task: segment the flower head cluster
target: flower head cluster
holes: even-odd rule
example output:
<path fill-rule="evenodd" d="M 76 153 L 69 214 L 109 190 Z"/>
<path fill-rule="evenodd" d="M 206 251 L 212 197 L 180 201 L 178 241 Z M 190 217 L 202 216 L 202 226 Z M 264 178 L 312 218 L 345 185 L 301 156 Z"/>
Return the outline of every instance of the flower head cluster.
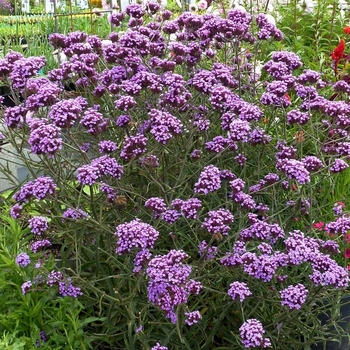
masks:
<path fill-rule="evenodd" d="M 156 218 L 162 213 L 166 210 L 166 205 L 163 199 L 161 198 L 155 197 L 151 197 L 153 198 L 149 198 L 145 203 L 145 207 L 152 212 L 155 218 Z"/>
<path fill-rule="evenodd" d="M 168 347 L 164 346 L 161 346 L 159 342 L 157 342 L 156 345 L 151 348 L 151 350 L 168 350 Z"/>
<path fill-rule="evenodd" d="M 72 127 L 76 121 L 80 119 L 83 110 L 84 104 L 82 102 L 83 99 L 80 97 L 78 98 L 65 100 L 61 100 L 51 107 L 48 117 L 53 121 L 54 125 L 61 128 L 65 128 Z"/>
<path fill-rule="evenodd" d="M 198 246 L 199 252 L 199 256 L 204 258 L 206 260 L 212 260 L 216 257 L 218 249 L 216 246 L 209 246 L 206 241 L 203 240 Z"/>
<path fill-rule="evenodd" d="M 82 184 L 88 185 L 92 185 L 95 183 L 103 176 L 109 175 L 120 180 L 123 173 L 123 167 L 117 163 L 116 159 L 109 156 L 110 155 L 106 155 L 95 159 L 88 165 L 83 165 L 77 169 L 77 177 L 78 181 Z"/>
<path fill-rule="evenodd" d="M 50 241 L 45 239 L 46 240 L 41 240 L 33 242 L 30 247 L 31 251 L 35 253 L 42 249 L 43 248 L 51 246 L 51 242 Z"/>
<path fill-rule="evenodd" d="M 128 252 L 134 247 L 143 249 L 152 248 L 154 245 L 160 233 L 150 225 L 142 222 L 138 218 L 127 223 L 121 224 L 117 226 L 115 234 L 118 238 L 116 251 L 120 256 Z"/>
<path fill-rule="evenodd" d="M 243 345 L 247 348 L 252 347 L 256 347 L 265 348 L 271 346 L 271 342 L 269 338 L 264 338 L 263 333 L 264 335 L 265 331 L 262 326 L 261 322 L 256 319 L 249 319 L 243 323 L 239 330 L 241 338 Z"/>
<path fill-rule="evenodd" d="M 19 202 L 26 202 L 32 197 L 39 199 L 44 199 L 49 195 L 53 195 L 57 186 L 50 177 L 40 177 L 35 180 L 28 182 L 22 186 L 20 190 L 14 194 L 14 199 Z"/>
<path fill-rule="evenodd" d="M 63 281 L 59 282 L 59 294 L 64 297 L 65 296 L 69 296 L 75 298 L 82 295 L 81 289 L 78 287 L 74 287 L 71 282 L 70 284 L 69 278 L 68 281 Z"/>
<path fill-rule="evenodd" d="M 220 210 L 213 211 L 209 211 L 207 216 L 204 220 L 201 227 L 205 229 L 210 233 L 214 234 L 214 235 L 218 234 L 227 235 L 230 228 L 231 227 L 227 225 L 229 225 L 233 222 L 234 218 L 233 216 L 228 210 L 224 209 L 218 209 Z"/>
<path fill-rule="evenodd" d="M 44 217 L 40 216 L 37 216 L 30 219 L 29 219 L 28 223 L 32 233 L 34 233 L 38 235 L 40 235 L 45 232 L 48 228 L 48 219 Z"/>
<path fill-rule="evenodd" d="M 34 118 L 27 122 L 29 123 L 31 133 L 28 142 L 31 147 L 31 151 L 36 154 L 45 154 L 52 155 L 62 148 L 62 142 L 63 142 L 61 137 L 60 128 L 44 120 Z"/>
<path fill-rule="evenodd" d="M 16 258 L 16 264 L 22 267 L 25 267 L 30 264 L 30 258 L 27 253 L 20 253 Z"/>
<path fill-rule="evenodd" d="M 174 310 L 177 305 L 182 304 L 186 304 L 190 294 L 198 294 L 201 288 L 200 283 L 189 279 L 192 270 L 191 266 L 183 264 L 183 262 L 188 256 L 185 252 L 177 250 L 171 250 L 165 255 L 159 255 L 155 257 L 148 263 L 147 274 L 149 278 L 148 287 L 148 297 L 151 302 L 159 307 L 165 312 L 166 317 L 175 323 L 177 318 L 176 314 Z M 197 318 L 198 315 L 194 317 L 191 316 L 189 320 L 193 319 L 193 324 Z"/>
<path fill-rule="evenodd" d="M 253 295 L 249 288 L 247 284 L 243 282 L 239 282 L 237 281 L 230 284 L 230 287 L 228 291 L 228 295 L 234 300 L 234 299 L 239 298 L 240 302 L 243 302 L 247 296 Z"/>
<path fill-rule="evenodd" d="M 291 285 L 279 292 L 282 300 L 280 304 L 288 306 L 291 309 L 300 309 L 301 307 L 305 302 L 308 294 L 308 290 L 306 289 L 304 285 L 299 283 L 300 284 L 294 285 L 296 286 Z"/>
<path fill-rule="evenodd" d="M 189 312 L 185 313 L 186 319 L 185 318 L 185 323 L 190 326 L 199 322 L 199 321 L 202 317 L 199 311 L 192 311 L 194 312 Z"/>
<path fill-rule="evenodd" d="M 303 162 L 293 159 L 282 159 L 277 161 L 276 168 L 284 173 L 288 178 L 292 180 L 294 179 L 300 184 L 305 184 L 311 181 L 310 174 L 303 163 Z"/>
<path fill-rule="evenodd" d="M 64 219 L 71 219 L 75 220 L 84 219 L 88 217 L 89 216 L 88 213 L 87 213 L 81 209 L 77 208 L 78 209 L 68 208 L 63 212 L 62 217 Z"/>
<path fill-rule="evenodd" d="M 195 193 L 200 193 L 207 194 L 214 191 L 218 190 L 221 186 L 220 171 L 218 168 L 213 165 L 210 165 L 205 167 L 203 171 L 201 173 L 198 182 L 195 183 L 195 185 L 194 189 Z"/>

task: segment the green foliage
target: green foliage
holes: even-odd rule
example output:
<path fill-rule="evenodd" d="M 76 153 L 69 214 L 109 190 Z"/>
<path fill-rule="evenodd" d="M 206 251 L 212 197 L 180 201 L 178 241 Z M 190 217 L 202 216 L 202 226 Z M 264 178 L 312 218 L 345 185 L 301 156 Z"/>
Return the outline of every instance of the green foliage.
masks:
<path fill-rule="evenodd" d="M 15 264 L 15 258 L 22 250 L 27 250 L 30 237 L 28 228 L 22 228 L 16 220 L 9 216 L 8 208 L 4 203 L 1 208 L 0 219 L 2 224 L 0 230 L 0 296 L 1 300 L 0 309 L 0 333 L 2 337 L 0 341 L 2 349 L 35 349 L 38 340 L 41 344 L 40 348 L 47 349 L 88 349 L 89 340 L 84 333 L 84 329 L 90 322 L 94 322 L 98 318 L 88 318 L 82 321 L 80 317 L 84 306 L 78 301 L 67 297 L 59 297 L 57 289 L 38 283 L 33 293 L 22 294 L 21 285 L 28 280 L 39 280 L 55 267 L 55 262 L 52 258 L 45 262 L 45 266 L 36 267 L 35 264 L 42 265 L 42 257 L 38 254 L 31 254 L 32 263 L 28 266 L 23 268 Z M 39 333 L 43 331 L 46 335 L 47 341 L 41 342 Z"/>
<path fill-rule="evenodd" d="M 185 83 L 191 92 L 190 109 L 164 105 L 182 123 L 184 132 L 173 137 L 164 145 L 150 136 L 144 156 L 157 155 L 160 164 L 154 167 L 144 166 L 139 158 L 123 159 L 119 153 L 127 139 L 143 126 L 150 108 L 159 108 L 159 95 L 144 87 L 135 97 L 137 104 L 130 110 L 131 122 L 124 128 L 117 127 L 116 121 L 125 111 L 117 110 L 115 103 L 119 97 L 109 92 L 97 98 L 90 88 L 77 87 L 68 97 L 83 96 L 90 107 L 97 104 L 108 123 L 103 133 L 89 133 L 77 122 L 62 132 L 63 147 L 54 154 L 39 154 L 39 162 L 30 161 L 25 151 L 31 131 L 26 123 L 20 128 L 8 128 L 5 132 L 6 139 L 25 162 L 30 171 L 29 181 L 43 174 L 52 178 L 57 185 L 55 193 L 44 200 L 31 199 L 23 204 L 23 212 L 18 222 L 8 216 L 8 206 L 3 209 L 3 226 L 0 230 L 0 296 L 4 301 L 0 306 L 0 331 L 4 345 L 28 349 L 34 346 L 44 330 L 48 341 L 40 345 L 45 349 L 149 349 L 158 341 L 172 350 L 195 349 L 207 350 L 242 349 L 238 328 L 249 318 L 263 320 L 266 334 L 271 340 L 273 349 L 307 349 L 314 343 L 340 336 L 342 329 L 331 330 L 329 326 L 340 320 L 339 309 L 344 290 L 317 286 L 309 279 L 312 269 L 310 262 L 279 267 L 279 276 L 288 276 L 288 280 L 264 282 L 247 274 L 242 267 L 225 267 L 219 260 L 231 252 L 241 232 L 253 224 L 245 207 L 234 201 L 228 180 L 219 189 L 209 194 L 194 194 L 194 187 L 203 169 L 211 163 L 221 170 L 231 170 L 238 178 L 243 179 L 246 192 L 271 172 L 276 172 L 276 146 L 281 140 L 294 149 L 298 160 L 307 155 L 317 155 L 325 166 L 314 174 L 309 182 L 301 184 L 281 172 L 279 180 L 253 195 L 255 201 L 269 207 L 268 213 L 263 210 L 249 213 L 280 226 L 287 235 L 294 230 L 303 230 L 310 238 L 329 239 L 326 233 L 313 229 L 313 224 L 321 220 L 328 222 L 334 220 L 332 209 L 335 202 L 349 200 L 349 170 L 332 176 L 329 169 L 335 154 L 326 154 L 323 147 L 329 140 L 328 130 L 322 121 L 325 117 L 322 111 L 310 111 L 311 120 L 306 124 L 287 124 L 286 113 L 293 108 L 299 108 L 302 100 L 294 90 L 290 90 L 291 106 L 277 107 L 260 103 L 260 98 L 271 78 L 264 71 L 259 81 L 254 81 L 248 70 L 241 69 L 246 62 L 255 67 L 271 58 L 271 52 L 286 49 L 299 54 L 306 67 L 325 73 L 323 79 L 331 84 L 334 78 L 329 55 L 342 29 L 341 17 L 327 10 L 330 3 L 320 2 L 311 14 L 293 4 L 278 9 L 285 38 L 283 42 L 257 42 L 253 44 L 223 41 L 214 60 L 204 57 L 196 69 L 212 69 L 214 62 L 233 67 L 232 77 L 238 80 L 237 97 L 260 107 L 265 117 L 252 121 L 251 128 L 262 128 L 272 141 L 257 145 L 247 142 L 238 142 L 234 151 L 226 145 L 222 152 L 209 152 L 205 146 L 217 136 L 227 136 L 221 126 L 222 111 L 213 107 L 208 96 Z M 202 283 L 202 292 L 176 307 L 177 322 L 173 325 L 161 310 L 147 300 L 149 278 L 144 269 L 139 273 L 133 272 L 136 250 L 119 256 L 116 252 L 117 242 L 115 228 L 136 218 L 149 224 L 159 232 L 159 237 L 151 251 L 154 256 L 166 254 L 170 249 L 183 250 L 190 254 L 185 263 L 192 267 L 191 278 Z M 102 180 L 119 193 L 108 201 L 99 181 L 89 186 L 76 181 L 78 170 L 100 156 L 99 141 L 114 140 L 119 148 L 111 156 L 124 166 L 121 180 L 106 175 Z M 28 226 L 28 218 L 42 214 L 49 218 L 50 230 L 45 235 L 56 249 L 30 255 L 33 262 L 44 258 L 44 262 L 38 269 L 32 264 L 22 269 L 14 263 L 17 254 L 28 249 L 33 237 Z M 171 225 L 145 208 L 145 201 L 152 197 L 160 197 L 170 208 L 174 199 L 200 198 L 202 206 L 196 219 L 181 218 Z M 60 297 L 55 289 L 39 284 L 31 291 L 22 296 L 21 284 L 47 274 L 59 265 L 60 269 L 82 288 L 83 294 L 78 300 Z M 208 233 L 202 225 L 210 211 L 224 208 L 235 216 L 228 235 Z M 279 292 L 292 283 L 303 283 L 310 293 L 302 309 L 289 310 L 281 304 Z M 246 282 L 254 295 L 242 303 L 229 297 L 227 291 L 233 281 Z M 64 17 L 61 23 L 64 34 L 75 28 L 94 33 L 93 24 L 74 17 L 74 27 L 71 19 Z M 210 260 L 198 254 L 198 245 L 204 240 L 219 251 L 218 257 Z M 189 66 L 179 64 L 174 70 L 187 82 L 198 72 Z M 83 209 L 89 216 L 76 220 L 62 218 L 67 208 Z M 199 310 L 203 320 L 191 327 L 185 324 L 185 312 Z M 34 39 L 26 54 L 35 55 L 37 49 L 50 52 L 47 42 Z M 346 244 L 340 235 L 334 238 L 343 250 L 334 257 L 343 266 L 348 265 L 344 255 Z M 206 107 L 205 117 L 210 123 L 208 130 L 201 130 L 193 122 Z M 95 68 L 99 73 L 116 65 L 103 61 L 102 56 Z M 46 120 L 50 106 L 35 110 L 35 117 Z M 318 316 L 331 310 L 331 319 L 322 326 Z M 248 252 L 258 252 L 258 239 L 247 243 Z M 282 239 L 273 246 L 276 251 L 284 251 L 287 247 Z M 203 155 L 197 160 L 191 159 L 193 149 L 203 150 Z M 235 157 L 238 153 L 248 158 L 244 165 L 237 164 Z M 73 75 L 63 83 L 77 84 L 77 76 Z M 331 95 L 331 86 L 321 91 L 326 98 Z M 43 23 L 42 32 L 51 32 L 53 25 L 51 21 L 48 31 Z M 80 146 L 91 143 L 88 153 Z M 144 58 L 144 67 L 149 68 L 148 58 Z M 167 50 L 165 57 L 170 60 L 172 53 Z M 289 201 L 294 201 L 294 206 L 285 205 Z M 68 98 L 65 91 L 59 98 Z M 311 203 L 305 212 L 305 202 Z"/>
<path fill-rule="evenodd" d="M 339 37 L 343 37 L 343 29 L 346 24 L 346 12 L 341 12 L 338 6 L 338 3 L 331 0 L 322 1 L 318 0 L 313 8 L 308 8 L 300 2 L 295 1 L 291 1 L 286 5 L 281 5 L 276 8 L 276 16 L 279 28 L 283 31 L 285 38 L 284 42 L 285 48 L 298 54 L 302 58 L 305 68 L 314 69 L 327 75 L 331 75 L 332 71 L 330 64 L 330 56 L 335 46 L 338 45 Z"/>

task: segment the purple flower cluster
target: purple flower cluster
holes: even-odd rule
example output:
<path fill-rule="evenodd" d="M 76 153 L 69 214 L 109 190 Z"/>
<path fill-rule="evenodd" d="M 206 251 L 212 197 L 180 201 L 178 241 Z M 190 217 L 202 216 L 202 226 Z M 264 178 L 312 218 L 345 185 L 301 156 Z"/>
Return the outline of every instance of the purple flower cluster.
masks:
<path fill-rule="evenodd" d="M 159 255 L 155 257 L 148 263 L 147 274 L 149 278 L 148 287 L 148 297 L 151 302 L 165 312 L 166 317 L 170 319 L 172 323 L 176 323 L 177 316 L 174 310 L 177 305 L 186 304 L 190 294 L 198 294 L 201 288 L 201 284 L 193 280 L 189 279 L 192 270 L 191 266 L 183 264 L 183 262 L 188 256 L 185 252 L 178 250 L 171 250 L 165 255 Z M 198 318 L 193 313 L 193 322 Z"/>
<path fill-rule="evenodd" d="M 220 171 L 217 167 L 213 165 L 210 165 L 205 167 L 203 171 L 201 173 L 199 179 L 195 184 L 194 191 L 196 193 L 200 193 L 207 194 L 214 191 L 218 190 L 221 186 Z"/>
<path fill-rule="evenodd" d="M 23 283 L 21 287 L 22 293 L 24 295 L 29 291 L 32 285 L 32 282 L 31 281 L 27 281 Z"/>
<path fill-rule="evenodd" d="M 29 227 L 31 230 L 31 232 L 35 234 L 40 236 L 43 233 L 48 229 L 48 219 L 44 217 L 40 216 L 36 216 L 28 220 L 29 226 Z"/>
<path fill-rule="evenodd" d="M 255 220 L 249 227 L 242 230 L 239 234 L 240 240 L 245 241 L 254 240 L 256 239 L 270 241 L 273 245 L 279 238 L 284 238 L 285 234 L 283 230 L 279 225 L 275 224 L 269 224 L 268 222 L 259 220 Z"/>
<path fill-rule="evenodd" d="M 333 163 L 331 164 L 330 168 L 330 172 L 333 173 L 337 173 L 342 172 L 349 167 L 348 163 L 341 159 L 335 159 Z"/>
<path fill-rule="evenodd" d="M 134 267 L 133 272 L 136 273 L 140 272 L 142 269 L 146 267 L 148 263 L 151 258 L 152 254 L 151 253 L 148 249 L 144 249 L 140 251 L 136 254 L 136 255 L 133 262 L 134 263 Z"/>
<path fill-rule="evenodd" d="M 199 321 L 202 317 L 199 311 L 192 311 L 194 312 L 189 312 L 185 313 L 186 319 L 185 318 L 185 323 L 190 326 L 199 322 Z"/>
<path fill-rule="evenodd" d="M 83 165 L 77 169 L 77 178 L 80 183 L 86 185 L 92 185 L 95 183 L 103 176 L 109 175 L 120 180 L 122 176 L 123 172 L 123 167 L 117 163 L 116 159 L 111 157 L 108 154 L 103 156 L 95 159 L 88 165 Z"/>
<path fill-rule="evenodd" d="M 75 124 L 76 121 L 80 119 L 83 110 L 84 104 L 82 104 L 82 97 L 66 100 L 61 100 L 51 107 L 48 116 L 53 122 L 55 126 L 62 128 L 66 128 L 71 127 Z"/>
<path fill-rule="evenodd" d="M 80 120 L 80 124 L 86 129 L 88 133 L 96 136 L 106 130 L 107 126 L 107 120 L 109 119 L 104 118 L 103 114 L 94 108 L 87 108 L 84 112 L 82 117 Z"/>
<path fill-rule="evenodd" d="M 13 88 L 17 90 L 21 90 L 25 88 L 27 80 L 32 77 L 36 76 L 40 69 L 44 67 L 46 63 L 46 58 L 43 56 L 37 57 L 20 58 L 15 61 L 11 69 L 10 76 Z"/>
<path fill-rule="evenodd" d="M 299 283 L 300 284 L 294 285 L 296 286 L 291 285 L 284 289 L 279 292 L 282 300 L 281 304 L 289 307 L 289 309 L 300 309 L 301 307 L 305 302 L 308 294 L 308 290 L 306 289 L 304 285 Z"/>
<path fill-rule="evenodd" d="M 16 258 L 16 263 L 18 266 L 25 267 L 30 264 L 30 258 L 27 253 L 20 253 Z"/>
<path fill-rule="evenodd" d="M 17 219 L 21 217 L 22 212 L 23 208 L 20 204 L 16 203 L 16 204 L 12 206 L 10 210 L 10 214 L 13 218 Z"/>
<path fill-rule="evenodd" d="M 218 234 L 227 235 L 229 230 L 230 230 L 230 226 L 227 225 L 229 225 L 233 222 L 234 218 L 233 216 L 228 210 L 224 209 L 219 209 L 215 211 L 209 211 L 207 216 L 204 220 L 201 227 L 205 229 L 210 233 L 216 235 Z"/>
<path fill-rule="evenodd" d="M 82 295 L 81 289 L 79 287 L 75 287 L 70 283 L 70 279 L 67 280 L 69 281 L 60 281 L 59 284 L 59 294 L 64 297 L 65 296 L 69 296 L 75 298 Z"/>
<path fill-rule="evenodd" d="M 269 338 L 264 338 L 263 333 L 264 335 L 265 331 L 262 326 L 261 322 L 256 319 L 249 319 L 243 323 L 239 330 L 240 332 L 241 340 L 243 344 L 246 348 L 255 347 L 265 348 L 271 346 L 271 342 Z"/>
<path fill-rule="evenodd" d="M 120 157 L 125 160 L 129 160 L 133 158 L 137 157 L 141 155 L 147 151 L 146 147 L 148 139 L 142 134 L 137 134 L 139 135 L 127 137 L 123 143 L 122 150 L 120 154 Z"/>
<path fill-rule="evenodd" d="M 69 208 L 65 210 L 62 215 L 63 220 L 66 219 L 71 219 L 75 220 L 84 219 L 88 217 L 90 215 L 84 211 L 78 208 L 77 209 Z"/>
<path fill-rule="evenodd" d="M 180 200 L 174 200 L 172 203 L 173 208 L 178 207 L 184 217 L 188 219 L 196 219 L 199 210 L 202 206 L 201 201 L 197 198 L 191 198 L 185 201 Z"/>
<path fill-rule="evenodd" d="M 111 153 L 117 150 L 118 147 L 117 147 L 116 143 L 110 140 L 106 140 L 99 142 L 99 152 L 102 153 Z"/>
<path fill-rule="evenodd" d="M 53 195 L 57 186 L 50 177 L 40 177 L 35 180 L 29 182 L 22 186 L 20 190 L 14 194 L 13 199 L 19 202 L 26 202 L 32 197 L 39 199 L 44 199 L 49 195 Z"/>
<path fill-rule="evenodd" d="M 326 223 L 325 230 L 328 232 L 332 234 L 341 234 L 345 235 L 349 230 L 350 232 L 350 217 L 345 215 L 342 215 L 342 216 L 338 218 L 334 221 L 327 224 Z"/>
<path fill-rule="evenodd" d="M 115 234 L 118 237 L 116 253 L 122 255 L 130 251 L 134 247 L 143 249 L 152 248 L 154 245 L 160 233 L 150 225 L 142 222 L 138 218 L 127 223 L 121 224 L 117 226 Z"/>
<path fill-rule="evenodd" d="M 252 293 L 249 288 L 247 284 L 243 282 L 239 282 L 238 281 L 231 283 L 228 291 L 228 295 L 234 300 L 237 298 L 239 298 L 240 302 L 243 302 L 248 296 L 252 295 Z"/>
<path fill-rule="evenodd" d="M 304 184 L 309 183 L 311 180 L 309 171 L 306 168 L 303 162 L 293 159 L 281 159 L 277 161 L 276 168 L 280 171 L 284 173 L 289 179 L 293 180 L 295 179 L 298 183 L 303 185 Z"/>
<path fill-rule="evenodd" d="M 212 260 L 216 257 L 218 249 L 216 246 L 208 246 L 207 242 L 203 240 L 198 246 L 198 250 L 199 256 L 204 258 L 204 260 Z"/>
<path fill-rule="evenodd" d="M 4 120 L 6 125 L 11 128 L 19 127 L 22 125 L 23 119 L 28 111 L 27 110 L 27 109 L 21 106 L 15 106 L 13 107 L 8 107 L 4 112 Z"/>
<path fill-rule="evenodd" d="M 50 246 L 51 246 L 51 242 L 50 241 L 45 239 L 46 240 L 41 240 L 33 242 L 30 247 L 30 250 L 35 253 L 42 249 L 43 248 Z"/>
<path fill-rule="evenodd" d="M 156 345 L 151 348 L 151 350 L 168 350 L 168 347 L 164 346 L 161 346 L 157 341 Z"/>
<path fill-rule="evenodd" d="M 46 120 L 34 118 L 28 121 L 30 128 L 30 136 L 28 142 L 31 147 L 31 151 L 36 154 L 45 154 L 52 155 L 62 148 L 62 141 L 60 129 L 55 125 L 50 123 Z"/>
<path fill-rule="evenodd" d="M 153 198 L 149 198 L 145 203 L 145 207 L 152 212 L 155 218 L 159 217 L 159 215 L 166 211 L 166 205 L 163 199 L 156 197 L 151 197 Z"/>
<path fill-rule="evenodd" d="M 300 110 L 292 110 L 287 113 L 287 120 L 288 124 L 298 124 L 303 125 L 307 123 L 309 121 L 310 117 L 308 113 L 299 111 Z"/>

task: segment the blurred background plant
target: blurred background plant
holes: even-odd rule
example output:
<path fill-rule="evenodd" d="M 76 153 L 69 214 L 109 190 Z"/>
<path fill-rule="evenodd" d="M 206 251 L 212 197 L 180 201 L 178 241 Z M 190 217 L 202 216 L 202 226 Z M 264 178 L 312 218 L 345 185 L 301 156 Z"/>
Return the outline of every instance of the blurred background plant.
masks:
<path fill-rule="evenodd" d="M 13 8 L 11 4 L 11 1 L 7 0 L 1 0 L 0 3 L 0 15 L 8 15 L 12 14 L 14 9 Z"/>

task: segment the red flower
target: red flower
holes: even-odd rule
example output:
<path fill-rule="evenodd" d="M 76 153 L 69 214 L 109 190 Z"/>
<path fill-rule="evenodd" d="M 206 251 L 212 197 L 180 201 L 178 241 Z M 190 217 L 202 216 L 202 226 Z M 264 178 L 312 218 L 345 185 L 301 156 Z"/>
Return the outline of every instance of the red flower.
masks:
<path fill-rule="evenodd" d="M 323 230 L 325 228 L 325 224 L 323 222 L 319 222 L 314 224 L 313 223 L 313 228 L 317 229 L 318 230 Z"/>
<path fill-rule="evenodd" d="M 345 47 L 345 43 L 344 39 L 340 39 L 340 42 L 338 46 L 333 50 L 332 55 L 332 60 L 336 61 L 337 62 L 342 58 L 344 53 Z"/>
<path fill-rule="evenodd" d="M 295 192 L 298 190 L 298 185 L 294 183 L 291 187 L 291 189 L 294 193 Z"/>
<path fill-rule="evenodd" d="M 349 244 L 350 242 L 350 234 L 348 233 L 346 234 L 344 234 L 343 237 L 345 241 Z"/>
<path fill-rule="evenodd" d="M 344 33 L 346 34 L 350 34 L 350 26 L 346 26 L 343 30 Z"/>
<path fill-rule="evenodd" d="M 350 258 L 350 249 L 348 248 L 346 248 L 345 253 L 345 258 L 348 259 Z"/>

